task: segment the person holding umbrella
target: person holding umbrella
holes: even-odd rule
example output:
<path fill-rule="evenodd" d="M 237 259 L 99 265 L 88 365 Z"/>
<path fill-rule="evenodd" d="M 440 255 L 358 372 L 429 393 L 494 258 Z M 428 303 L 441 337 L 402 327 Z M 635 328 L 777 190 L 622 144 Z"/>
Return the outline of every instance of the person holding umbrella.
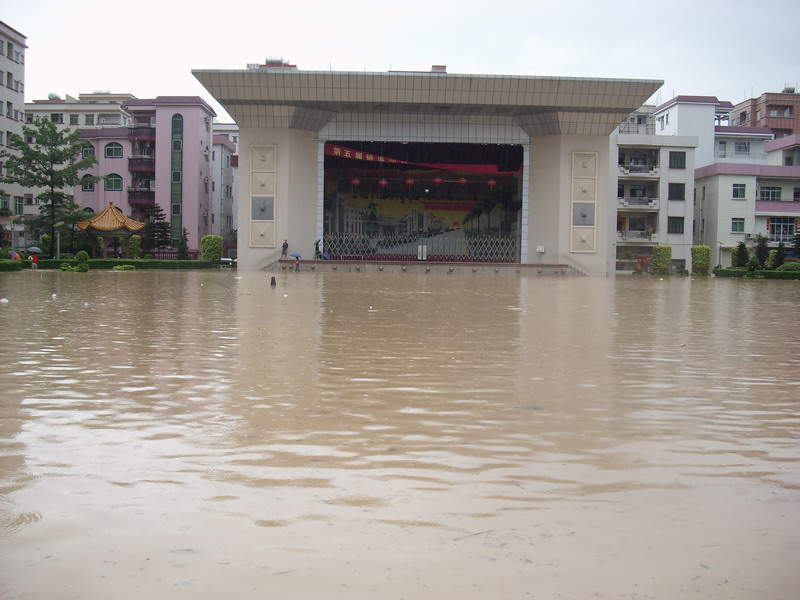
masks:
<path fill-rule="evenodd" d="M 289 255 L 295 258 L 295 272 L 299 272 L 300 270 L 300 266 L 301 262 L 300 261 L 301 255 L 297 253 L 293 253 Z"/>
<path fill-rule="evenodd" d="M 27 249 L 30 254 L 31 266 L 32 269 L 38 269 L 39 256 L 38 255 L 41 251 L 41 249 L 35 246 L 33 246 Z"/>

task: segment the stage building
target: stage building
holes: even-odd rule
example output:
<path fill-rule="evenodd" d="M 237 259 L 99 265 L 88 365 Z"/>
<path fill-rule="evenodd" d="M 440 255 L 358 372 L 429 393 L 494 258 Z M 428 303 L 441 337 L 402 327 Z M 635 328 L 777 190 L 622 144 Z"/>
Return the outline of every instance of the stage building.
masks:
<path fill-rule="evenodd" d="M 648 99 L 664 82 L 647 80 L 449 74 L 442 65 L 425 72 L 360 73 L 299 70 L 291 64 L 249 65 L 246 70 L 194 70 L 194 75 L 235 120 L 239 128 L 238 267 L 262 269 L 279 258 L 284 238 L 289 240 L 291 251 L 312 259 L 317 242 L 322 256 L 334 259 L 401 260 L 567 264 L 589 275 L 607 275 L 612 261 L 616 193 L 609 192 L 609 135 L 624 118 Z"/>

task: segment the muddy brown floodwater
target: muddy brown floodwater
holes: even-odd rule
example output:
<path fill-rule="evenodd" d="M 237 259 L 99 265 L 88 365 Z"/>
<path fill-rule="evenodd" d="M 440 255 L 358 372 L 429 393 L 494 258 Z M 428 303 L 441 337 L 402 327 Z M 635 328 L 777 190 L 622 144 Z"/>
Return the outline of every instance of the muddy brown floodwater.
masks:
<path fill-rule="evenodd" d="M 4 600 L 101 599 L 485 599 L 489 598 L 790 599 L 800 595 L 800 340 L 797 330 L 799 287 L 797 282 L 635 278 L 528 277 L 514 274 L 222 272 L 31 272 L 0 274 L 0 380 L 0 595 Z"/>

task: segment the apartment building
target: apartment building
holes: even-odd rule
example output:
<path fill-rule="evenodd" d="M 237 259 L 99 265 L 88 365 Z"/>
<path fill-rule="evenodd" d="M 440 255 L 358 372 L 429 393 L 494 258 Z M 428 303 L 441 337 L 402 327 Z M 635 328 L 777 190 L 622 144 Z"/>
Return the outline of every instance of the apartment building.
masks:
<path fill-rule="evenodd" d="M 236 145 L 226 134 L 218 134 L 215 125 L 213 138 L 212 161 L 213 174 L 212 178 L 210 224 L 210 234 L 221 236 L 226 247 L 235 247 L 234 207 L 235 189 L 235 170 Z"/>
<path fill-rule="evenodd" d="M 771 131 L 764 127 L 755 129 L 761 131 L 764 152 L 756 151 L 748 162 L 739 156 L 737 162 L 722 156 L 719 162 L 698 169 L 695 175 L 699 198 L 696 207 L 696 220 L 700 224 L 695 241 L 712 246 L 712 257 L 716 257 L 716 264 L 731 266 L 731 250 L 742 241 L 751 247 L 759 234 L 767 236 L 770 247 L 775 248 L 782 242 L 787 248 L 793 247 L 795 233 L 800 229 L 800 135 L 794 134 L 773 140 Z M 740 139 L 740 144 L 750 140 Z"/>
<path fill-rule="evenodd" d="M 128 113 L 123 107 L 124 103 L 137 99 L 133 94 L 98 91 L 90 94 L 79 94 L 78 99 L 67 94 L 64 99 L 54 93 L 50 94 L 47 99 L 34 100 L 25 104 L 25 122 L 31 124 L 42 118 L 47 118 L 61 128 L 78 129 L 94 129 L 108 127 L 127 127 L 130 123 L 130 117 Z"/>
<path fill-rule="evenodd" d="M 800 132 L 800 94 L 796 93 L 795 87 L 787 85 L 780 93 L 772 92 L 767 92 L 756 98 L 752 98 L 739 103 L 733 109 L 731 115 L 731 124 L 741 126 L 766 127 L 772 131 L 777 139 Z"/>
<path fill-rule="evenodd" d="M 0 148 L 8 149 L 9 135 L 21 135 L 24 116 L 24 97 L 26 36 L 0 20 Z M 0 184 L 0 225 L 2 225 L 2 245 L 15 246 L 25 245 L 24 228 L 21 222 L 21 217 L 24 213 L 27 190 L 15 184 Z M 0 170 L 4 169 L 1 160 Z"/>
<path fill-rule="evenodd" d="M 610 136 L 610 155 L 617 155 L 617 163 L 611 167 L 609 178 L 615 206 L 615 224 L 610 225 L 615 233 L 612 237 L 613 251 L 608 253 L 615 258 L 615 271 L 631 271 L 637 269 L 646 269 L 656 245 L 668 245 L 672 247 L 672 266 L 675 271 L 691 270 L 692 220 L 692 192 L 694 184 L 695 153 L 698 146 L 698 137 L 686 135 L 656 135 L 658 110 L 652 106 L 644 106 L 628 116 Z"/>
<path fill-rule="evenodd" d="M 157 204 L 162 208 L 170 223 L 174 245 L 186 228 L 190 250 L 198 250 L 201 236 L 211 233 L 211 222 L 218 217 L 211 214 L 212 170 L 211 166 L 213 109 L 199 97 L 160 96 L 153 99 L 129 99 L 121 105 L 129 116 L 129 127 L 81 128 L 83 138 L 92 143 L 92 151 L 99 161 L 86 175 L 106 177 L 103 181 L 93 183 L 87 178 L 84 184 L 76 188 L 74 199 L 79 206 L 98 212 L 111 202 L 134 219 L 142 220 L 150 208 Z"/>

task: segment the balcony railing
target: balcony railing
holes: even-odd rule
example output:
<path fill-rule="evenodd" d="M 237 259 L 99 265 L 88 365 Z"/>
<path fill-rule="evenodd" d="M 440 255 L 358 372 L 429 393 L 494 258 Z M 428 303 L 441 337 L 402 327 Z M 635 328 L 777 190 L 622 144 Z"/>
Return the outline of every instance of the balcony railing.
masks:
<path fill-rule="evenodd" d="M 619 241 L 632 242 L 652 242 L 655 235 L 654 233 L 650 233 L 646 231 L 617 231 L 617 238 Z"/>
<path fill-rule="evenodd" d="M 134 125 L 128 129 L 128 139 L 132 141 L 147 140 L 155 140 L 156 136 L 155 128 L 150 126 Z"/>
<path fill-rule="evenodd" d="M 630 164 L 628 165 L 618 165 L 621 173 L 625 175 L 657 176 L 659 172 L 659 168 L 658 165 L 636 165 Z"/>
<path fill-rule="evenodd" d="M 769 242 L 777 244 L 782 242 L 787 245 L 794 244 L 795 238 L 795 234 L 769 234 Z"/>
<path fill-rule="evenodd" d="M 765 153 L 752 152 L 748 153 L 740 153 L 729 151 L 721 151 L 717 150 L 719 151 L 715 151 L 715 157 L 718 158 L 737 159 L 742 160 L 761 160 L 766 159 L 767 154 Z"/>
<path fill-rule="evenodd" d="M 626 123 L 622 123 L 619 127 L 619 133 L 624 134 L 634 134 L 655 135 L 655 124 Z"/>
<path fill-rule="evenodd" d="M 658 197 L 619 197 L 618 200 L 619 206 L 625 208 L 636 208 L 652 210 L 659 210 L 660 200 Z"/>
<path fill-rule="evenodd" d="M 129 188 L 128 191 L 128 203 L 132 205 L 153 205 L 155 202 L 155 190 L 137 190 Z"/>
<path fill-rule="evenodd" d="M 155 172 L 155 158 L 148 156 L 130 156 L 128 168 L 130 172 Z"/>

